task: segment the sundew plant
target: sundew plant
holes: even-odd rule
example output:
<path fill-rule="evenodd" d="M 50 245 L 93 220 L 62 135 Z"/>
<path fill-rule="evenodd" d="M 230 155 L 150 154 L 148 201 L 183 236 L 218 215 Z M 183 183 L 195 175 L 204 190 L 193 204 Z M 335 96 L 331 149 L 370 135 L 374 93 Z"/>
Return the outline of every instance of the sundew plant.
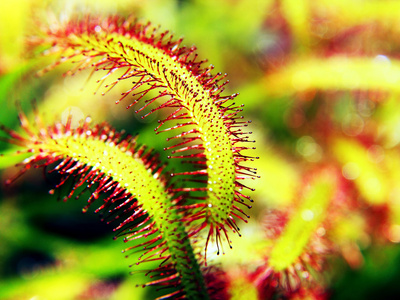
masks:
<path fill-rule="evenodd" d="M 0 299 L 363 299 L 398 295 L 397 287 L 400 229 L 398 105 L 399 62 L 396 58 L 399 4 L 394 1 L 240 1 L 105 1 L 101 2 L 22 1 L 1 5 L 0 94 L 3 108 L 0 113 L 2 186 L 0 205 Z"/>

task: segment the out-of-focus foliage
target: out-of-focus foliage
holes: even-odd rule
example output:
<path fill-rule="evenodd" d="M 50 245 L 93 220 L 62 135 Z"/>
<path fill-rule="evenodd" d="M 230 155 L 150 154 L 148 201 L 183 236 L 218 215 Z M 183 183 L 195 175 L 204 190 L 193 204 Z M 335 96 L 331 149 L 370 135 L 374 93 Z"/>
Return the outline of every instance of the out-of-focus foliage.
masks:
<path fill-rule="evenodd" d="M 253 163 L 262 179 L 246 183 L 256 189 L 249 224 L 241 224 L 242 238 L 233 237 L 233 249 L 218 257 L 209 252 L 210 263 L 220 263 L 227 274 L 233 299 L 250 299 L 268 296 L 273 282 L 296 287 L 304 285 L 307 289 L 287 297 L 349 299 L 383 298 L 400 294 L 398 285 L 400 252 L 397 244 L 400 240 L 400 64 L 399 60 L 400 6 L 399 1 L 359 0 L 279 0 L 163 0 L 61 1 L 18 0 L 0 2 L 0 122 L 14 128 L 17 124 L 16 99 L 26 111 L 30 109 L 30 100 L 37 99 L 43 119 L 64 118 L 71 112 L 76 120 L 91 115 L 95 122 L 107 121 L 132 133 L 140 132 L 139 140 L 163 154 L 163 138 L 154 138 L 155 118 L 142 120 L 131 110 L 125 110 L 124 104 L 114 105 L 118 90 L 102 95 L 103 90 L 92 80 L 87 81 L 88 74 L 61 77 L 62 68 L 38 79 L 33 75 L 46 62 L 26 55 L 25 40 L 32 33 L 37 18 L 64 18 L 72 14 L 133 14 L 173 31 L 177 38 L 184 36 L 186 44 L 197 46 L 201 58 L 207 58 L 217 71 L 227 72 L 230 83 L 226 88 L 231 92 L 241 92 L 236 101 L 245 104 L 243 115 L 253 121 L 251 128 L 256 141 L 258 161 Z M 31 172 L 6 189 L 2 184 L 0 206 L 0 299 L 153 299 L 153 291 L 134 286 L 145 281 L 142 272 L 130 276 L 128 267 L 136 258 L 123 259 L 121 241 L 112 242 L 112 232 L 90 211 L 83 215 L 80 210 L 84 205 L 78 201 L 60 202 L 58 194 L 45 196 L 51 185 L 51 178 L 44 179 L 40 172 Z M 276 261 L 286 245 L 298 254 L 284 266 L 286 257 Z M 0 157 L 1 168 L 15 165 L 12 156 Z M 16 169 L 6 168 L 1 175 L 2 182 L 14 174 Z M 279 266 L 290 269 L 286 281 Z M 2 153 L 15 152 L 1 144 Z M 301 238 L 297 243 L 289 241 L 292 236 Z M 272 256 L 272 267 L 267 263 Z"/>

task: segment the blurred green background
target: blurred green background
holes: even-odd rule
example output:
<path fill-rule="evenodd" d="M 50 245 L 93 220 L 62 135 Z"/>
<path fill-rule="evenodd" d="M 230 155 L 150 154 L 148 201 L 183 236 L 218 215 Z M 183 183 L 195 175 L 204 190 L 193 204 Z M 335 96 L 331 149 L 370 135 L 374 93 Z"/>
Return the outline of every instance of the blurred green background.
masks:
<path fill-rule="evenodd" d="M 156 149 L 165 160 L 164 138 L 153 138 L 157 114 L 143 120 L 125 107 L 125 103 L 114 105 L 119 93 L 115 89 L 104 96 L 92 93 L 98 88 L 94 80 L 85 83 L 89 72 L 63 77 L 63 67 L 38 78 L 34 74 L 47 63 L 46 59 L 28 57 L 25 42 L 35 26 L 35 19 L 51 23 L 51 16 L 62 19 L 74 14 L 135 15 L 174 33 L 175 38 L 184 37 L 184 45 L 197 45 L 199 56 L 215 66 L 215 72 L 228 73 L 227 93 L 241 93 L 234 101 L 245 104 L 243 115 L 253 121 L 250 126 L 258 149 L 250 154 L 261 158 L 253 164 L 262 178 L 247 184 L 257 189 L 252 195 L 255 201 L 249 225 L 240 224 L 244 235 L 240 240 L 234 239 L 234 249 L 219 257 L 211 254 L 211 262 L 218 263 L 230 274 L 233 289 L 240 291 L 244 265 L 255 269 L 268 254 L 274 241 L 266 241 L 264 219 L 269 210 L 296 211 L 304 190 L 314 182 L 309 175 L 325 170 L 334 176 L 332 201 L 325 211 L 319 228 L 325 228 L 332 248 L 322 275 L 324 288 L 332 299 L 371 299 L 399 297 L 400 233 L 400 108 L 399 102 L 400 80 L 399 37 L 400 29 L 400 2 L 387 0 L 322 0 L 318 1 L 296 0 L 118 0 L 94 1 L 90 0 L 54 1 L 16 0 L 0 2 L 0 123 L 16 129 L 18 124 L 16 101 L 20 101 L 25 111 L 30 112 L 32 98 L 37 100 L 40 112 L 46 120 L 56 117 L 62 120 L 71 110 L 76 120 L 89 115 L 97 122 L 106 120 L 117 128 L 140 134 L 139 141 Z M 142 272 L 130 276 L 128 265 L 136 263 L 134 255 L 125 260 L 121 251 L 125 246 L 121 239 L 113 242 L 111 229 L 91 210 L 85 214 L 81 212 L 85 195 L 78 200 L 61 201 L 65 188 L 49 196 L 54 179 L 37 170 L 28 173 L 7 188 L 4 181 L 18 171 L 14 166 L 19 158 L 8 155 L 16 150 L 2 142 L 0 150 L 6 154 L 0 158 L 1 175 L 0 206 L 0 299 L 49 299 L 153 299 L 159 292 L 135 286 L 146 281 Z M 233 293 L 235 299 L 253 298 L 251 288 L 249 293 Z"/>

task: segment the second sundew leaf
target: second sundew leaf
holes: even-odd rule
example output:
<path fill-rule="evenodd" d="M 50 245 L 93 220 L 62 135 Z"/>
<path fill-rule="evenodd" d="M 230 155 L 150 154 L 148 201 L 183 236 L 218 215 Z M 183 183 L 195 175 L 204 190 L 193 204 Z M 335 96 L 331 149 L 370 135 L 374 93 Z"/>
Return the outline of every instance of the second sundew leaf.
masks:
<path fill-rule="evenodd" d="M 194 47 L 189 48 L 180 46 L 181 40 L 173 41 L 173 37 L 167 32 L 160 32 L 152 26 L 128 19 L 117 18 L 108 18 L 102 19 L 89 17 L 84 21 L 79 20 L 60 25 L 53 24 L 44 37 L 33 41 L 36 46 L 49 45 L 48 52 L 62 53 L 63 57 L 55 65 L 70 59 L 81 61 L 75 70 L 94 68 L 94 71 L 106 70 L 106 75 L 102 78 L 102 82 L 118 70 L 124 72 L 118 79 L 107 84 L 106 89 L 114 88 L 119 81 L 126 79 L 134 81 L 132 88 L 123 93 L 119 102 L 129 95 L 133 95 L 135 100 L 129 107 L 138 102 L 144 97 L 158 90 L 158 95 L 145 101 L 145 105 L 137 110 L 141 111 L 157 100 L 163 100 L 159 106 L 150 110 L 149 114 L 161 108 L 172 108 L 172 112 L 163 120 L 159 120 L 158 132 L 176 129 L 180 132 L 167 140 L 177 141 L 175 145 L 165 148 L 172 151 L 172 157 L 180 158 L 193 165 L 193 169 L 171 175 L 191 176 L 193 181 L 200 182 L 203 186 L 188 186 L 175 189 L 176 192 L 202 192 L 205 196 L 190 196 L 198 202 L 181 207 L 195 211 L 186 219 L 190 221 L 207 220 L 197 227 L 199 231 L 209 225 L 208 241 L 212 238 L 221 243 L 221 230 L 228 240 L 227 227 L 237 231 L 236 218 L 245 220 L 247 216 L 242 209 L 236 206 L 235 202 L 251 207 L 246 202 L 251 199 L 242 193 L 242 189 L 246 187 L 238 181 L 242 178 L 255 178 L 255 170 L 241 164 L 253 158 L 241 154 L 242 150 L 252 149 L 236 143 L 249 142 L 247 132 L 243 132 L 241 127 L 247 126 L 247 121 L 237 121 L 242 118 L 237 115 L 241 108 L 230 101 L 237 95 L 221 96 L 226 82 L 220 83 L 226 76 L 220 74 L 212 75 L 212 67 L 203 67 L 204 61 L 196 61 L 197 57 Z M 171 128 L 162 129 L 163 124 L 174 122 Z M 189 129 L 182 131 L 187 124 Z"/>
<path fill-rule="evenodd" d="M 303 201 L 290 218 L 281 235 L 274 244 L 271 252 L 269 256 L 269 265 L 276 273 L 286 269 L 290 266 L 294 264 L 304 251 L 311 237 L 324 220 L 326 215 L 326 211 L 328 207 L 333 193 L 332 180 L 327 176 L 323 176 L 314 180 L 313 184 L 305 194 Z"/>
<path fill-rule="evenodd" d="M 62 175 L 59 187 L 70 178 L 74 178 L 74 184 L 67 198 L 71 197 L 77 189 L 87 183 L 87 188 L 92 192 L 84 211 L 101 195 L 105 195 L 103 203 L 95 212 L 103 211 L 110 222 L 120 221 L 116 228 L 117 236 L 125 236 L 124 241 L 140 241 L 123 252 L 137 249 L 142 252 L 139 263 L 147 261 L 161 261 L 160 267 L 150 272 L 159 278 L 148 283 L 144 286 L 155 285 L 176 287 L 176 291 L 162 298 L 185 296 L 189 299 L 207 299 L 208 295 L 204 280 L 188 237 L 186 230 L 174 205 L 179 199 L 169 192 L 163 173 L 164 166 L 159 163 L 154 153 L 136 145 L 135 138 L 126 137 L 112 129 L 105 123 L 95 126 L 90 126 L 88 121 L 79 127 L 72 130 L 70 122 L 65 125 L 57 123 L 47 128 L 41 125 L 35 126 L 30 125 L 23 113 L 19 115 L 25 134 L 20 134 L 6 128 L 0 128 L 10 136 L 4 140 L 22 147 L 21 153 L 31 153 L 21 164 L 23 168 L 21 174 L 34 167 L 45 167 Z"/>

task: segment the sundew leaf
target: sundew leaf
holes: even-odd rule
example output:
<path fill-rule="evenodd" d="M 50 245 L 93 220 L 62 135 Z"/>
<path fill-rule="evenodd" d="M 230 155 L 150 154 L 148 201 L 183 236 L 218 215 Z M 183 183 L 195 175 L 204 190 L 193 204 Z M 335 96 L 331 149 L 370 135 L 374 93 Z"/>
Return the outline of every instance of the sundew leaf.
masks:
<path fill-rule="evenodd" d="M 269 256 L 269 264 L 272 269 L 279 272 L 287 268 L 294 263 L 305 250 L 305 248 L 309 241 L 311 236 L 322 222 L 326 216 L 326 212 L 330 202 L 334 189 L 328 175 L 315 179 L 313 185 L 306 190 L 302 202 L 290 218 L 281 235 L 273 246 L 272 250 Z"/>
<path fill-rule="evenodd" d="M 142 240 L 123 251 L 127 253 L 140 249 L 141 255 L 137 264 L 149 261 L 158 261 L 162 263 L 156 269 L 148 271 L 158 278 L 145 284 L 147 286 L 156 285 L 177 287 L 175 291 L 167 297 L 184 296 L 194 299 L 206 299 L 208 295 L 201 272 L 190 243 L 188 235 L 175 206 L 180 200 L 179 196 L 172 194 L 163 174 L 164 165 L 160 164 L 155 154 L 137 145 L 134 137 L 121 135 L 105 123 L 92 127 L 88 118 L 80 127 L 71 128 L 71 118 L 66 124 L 56 123 L 48 127 L 44 126 L 38 115 L 36 115 L 36 125 L 31 125 L 24 114 L 20 113 L 21 125 L 25 133 L 21 134 L 2 126 L 1 130 L 8 135 L 3 140 L 22 147 L 21 153 L 30 153 L 30 156 L 21 162 L 22 168 L 14 179 L 32 168 L 44 167 L 46 171 L 59 173 L 62 177 L 56 187 L 62 186 L 69 179 L 73 179 L 73 185 L 70 192 L 63 200 L 70 198 L 79 188 L 86 184 L 85 190 L 91 190 L 87 205 L 83 209 L 84 213 L 94 201 L 103 195 L 103 203 L 95 212 L 102 212 L 109 223 L 117 223 L 115 230 L 118 236 L 124 236 L 124 242 Z"/>
<path fill-rule="evenodd" d="M 88 17 L 86 19 L 69 21 L 64 24 L 53 24 L 44 35 L 39 35 L 31 40 L 33 47 L 48 45 L 47 53 L 56 53 L 62 57 L 45 71 L 72 58 L 77 63 L 69 74 L 85 69 L 106 73 L 99 81 L 108 91 L 124 80 L 133 80 L 133 86 L 123 93 L 118 103 L 133 96 L 133 102 L 128 103 L 128 108 L 139 102 L 144 105 L 136 110 L 143 111 L 156 101 L 161 100 L 159 106 L 150 110 L 143 118 L 162 108 L 169 109 L 169 115 L 159 121 L 158 132 L 173 131 L 175 135 L 167 139 L 176 143 L 164 149 L 171 151 L 171 158 L 179 158 L 193 168 L 184 172 L 174 173 L 170 176 L 184 176 L 187 182 L 194 182 L 202 184 L 176 188 L 174 192 L 188 193 L 187 199 L 193 199 L 192 203 L 181 208 L 196 211 L 186 220 L 196 225 L 198 232 L 207 227 L 208 235 L 206 246 L 211 239 L 220 244 L 225 237 L 229 244 L 228 232 L 229 228 L 237 232 L 239 229 L 236 223 L 237 218 L 246 221 L 247 216 L 237 204 L 251 207 L 246 202 L 251 201 L 250 197 L 243 193 L 243 189 L 249 189 L 239 181 L 246 178 L 256 178 L 254 169 L 241 164 L 254 158 L 240 152 L 253 148 L 247 145 L 250 132 L 242 131 L 247 124 L 239 114 L 242 106 L 231 102 L 237 95 L 222 95 L 227 81 L 223 82 L 226 75 L 212 73 L 212 67 L 203 67 L 204 61 L 198 61 L 195 47 L 181 47 L 181 40 L 174 41 L 173 37 L 168 31 L 161 32 L 149 23 L 115 17 L 106 18 Z M 122 70 L 123 74 L 116 79 L 107 82 L 115 72 Z M 152 92 L 156 92 L 156 96 L 145 100 Z M 165 128 L 166 124 L 170 124 L 170 128 Z"/>
<path fill-rule="evenodd" d="M 382 55 L 374 57 L 347 57 L 343 56 L 321 57 L 303 57 L 293 60 L 287 65 L 276 72 L 269 74 L 265 79 L 266 88 L 270 93 L 275 95 L 288 94 L 312 90 L 326 90 L 330 91 L 345 90 L 373 90 L 397 93 L 400 91 L 400 61 L 396 59 L 392 59 Z"/>
<path fill-rule="evenodd" d="M 320 274 L 327 259 L 328 254 L 332 251 L 329 241 L 325 238 L 325 227 L 329 219 L 329 211 L 335 195 L 337 182 L 337 174 L 335 170 L 327 168 L 322 168 L 317 171 L 307 175 L 303 182 L 301 190 L 291 206 L 266 213 L 263 219 L 264 234 L 270 244 L 265 247 L 265 256 L 264 260 L 251 275 L 258 289 L 259 297 L 268 298 L 277 293 L 284 297 L 290 298 L 298 293 L 302 295 L 302 289 L 311 291 L 313 287 L 324 284 Z"/>

